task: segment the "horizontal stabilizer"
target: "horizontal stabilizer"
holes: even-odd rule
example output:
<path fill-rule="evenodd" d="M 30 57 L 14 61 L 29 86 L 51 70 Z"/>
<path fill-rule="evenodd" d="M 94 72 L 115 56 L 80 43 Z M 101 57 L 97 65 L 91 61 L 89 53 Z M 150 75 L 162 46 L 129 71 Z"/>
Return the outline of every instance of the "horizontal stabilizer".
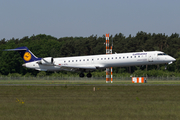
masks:
<path fill-rule="evenodd" d="M 26 51 L 28 49 L 4 49 L 6 50 L 2 50 L 5 51 Z"/>

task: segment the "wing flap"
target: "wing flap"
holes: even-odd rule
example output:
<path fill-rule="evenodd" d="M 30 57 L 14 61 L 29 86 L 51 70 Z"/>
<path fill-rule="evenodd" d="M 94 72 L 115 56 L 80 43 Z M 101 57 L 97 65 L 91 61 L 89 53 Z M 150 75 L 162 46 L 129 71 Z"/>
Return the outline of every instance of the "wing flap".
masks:
<path fill-rule="evenodd" d="M 42 71 L 47 71 L 47 69 L 37 69 L 35 70 Z"/>

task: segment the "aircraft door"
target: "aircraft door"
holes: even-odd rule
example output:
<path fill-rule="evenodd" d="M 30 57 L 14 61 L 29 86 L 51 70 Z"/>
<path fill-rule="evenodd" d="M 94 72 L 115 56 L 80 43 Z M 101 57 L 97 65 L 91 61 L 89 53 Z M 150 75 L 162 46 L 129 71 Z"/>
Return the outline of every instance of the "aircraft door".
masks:
<path fill-rule="evenodd" d="M 155 62 L 157 59 L 157 53 L 154 53 L 153 58 Z"/>
<path fill-rule="evenodd" d="M 148 53 L 148 60 L 149 62 L 153 62 L 153 55 L 154 57 L 153 53 Z"/>
<path fill-rule="evenodd" d="M 68 63 L 68 61 L 63 59 L 61 59 L 59 60 L 54 62 L 54 64 L 60 66 Z"/>

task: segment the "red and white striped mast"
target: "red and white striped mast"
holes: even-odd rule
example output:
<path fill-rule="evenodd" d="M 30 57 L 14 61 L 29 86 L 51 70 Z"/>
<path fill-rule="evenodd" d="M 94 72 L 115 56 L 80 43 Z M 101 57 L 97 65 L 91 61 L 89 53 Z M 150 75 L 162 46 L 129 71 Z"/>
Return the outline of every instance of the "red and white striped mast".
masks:
<path fill-rule="evenodd" d="M 106 34 L 106 54 L 109 54 L 109 34 Z M 106 68 L 106 83 L 109 83 L 110 82 L 109 73 L 109 68 Z"/>
<path fill-rule="evenodd" d="M 111 66 L 111 83 L 113 83 L 113 68 Z M 112 51 L 113 43 L 110 50 L 111 55 L 112 53 Z"/>
<path fill-rule="evenodd" d="M 113 68 L 111 66 L 111 83 L 113 83 Z M 109 50 L 109 54 L 112 54 L 113 42 L 113 38 L 112 40 L 111 49 Z"/>
<path fill-rule="evenodd" d="M 111 49 L 109 49 L 109 34 L 106 34 L 106 54 L 112 54 L 113 40 L 112 43 Z M 110 81 L 110 68 L 106 68 L 106 83 L 109 83 Z M 111 83 L 113 83 L 113 69 L 111 66 Z"/>

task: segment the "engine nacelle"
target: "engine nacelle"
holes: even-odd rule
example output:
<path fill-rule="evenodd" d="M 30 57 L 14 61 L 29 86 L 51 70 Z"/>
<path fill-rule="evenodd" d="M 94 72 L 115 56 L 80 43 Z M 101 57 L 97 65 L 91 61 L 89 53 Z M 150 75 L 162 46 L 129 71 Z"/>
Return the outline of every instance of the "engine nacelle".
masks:
<path fill-rule="evenodd" d="M 52 57 L 45 57 L 47 58 L 42 58 L 41 61 L 42 64 L 50 65 L 53 64 L 54 61 Z"/>

